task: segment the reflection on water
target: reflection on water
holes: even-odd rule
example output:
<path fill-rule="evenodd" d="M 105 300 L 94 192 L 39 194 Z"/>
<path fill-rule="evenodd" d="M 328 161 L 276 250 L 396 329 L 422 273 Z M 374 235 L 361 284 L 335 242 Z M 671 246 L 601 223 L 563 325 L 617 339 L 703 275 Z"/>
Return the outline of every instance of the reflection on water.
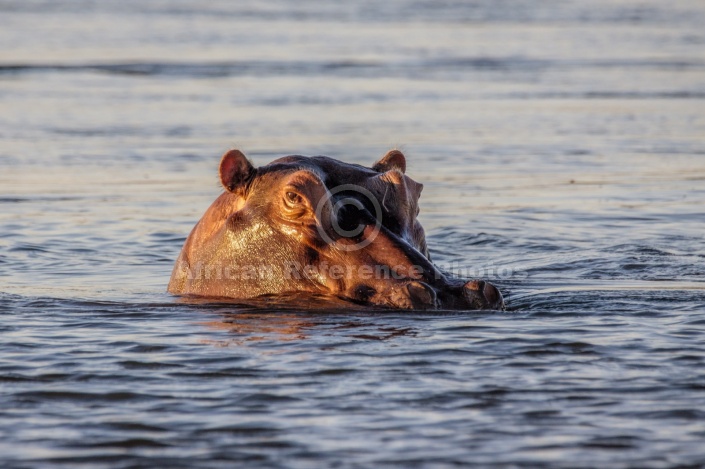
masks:
<path fill-rule="evenodd" d="M 418 331 L 412 327 L 389 326 L 385 319 L 377 323 L 367 320 L 361 321 L 354 312 L 346 314 L 342 313 L 324 318 L 307 314 L 292 315 L 284 313 L 262 313 L 237 313 L 225 316 L 222 320 L 205 322 L 201 324 L 213 329 L 228 331 L 229 339 L 216 341 L 203 341 L 218 346 L 241 346 L 250 341 L 272 340 L 276 341 L 305 340 L 310 339 L 310 335 L 324 335 L 339 334 L 355 339 L 384 341 L 403 336 L 414 337 Z"/>
<path fill-rule="evenodd" d="M 245 341 L 256 341 L 271 338 L 275 340 L 305 340 L 307 336 L 306 330 L 315 327 L 316 324 L 296 316 L 286 315 L 269 316 L 265 314 L 235 314 L 220 321 L 210 321 L 202 324 L 210 328 L 224 330 L 236 337 L 225 342 L 221 341 L 213 343 L 218 346 L 241 345 Z"/>
<path fill-rule="evenodd" d="M 0 466 L 5 467 L 381 467 L 536 466 L 702 467 L 705 305 L 704 279 L 705 133 L 705 7 L 698 1 L 602 0 L 591 2 L 318 2 L 103 2 L 83 0 L 72 2 L 0 2 L 0 404 Z M 491 279 L 507 298 L 508 312 L 393 312 L 334 304 L 311 297 L 233 303 L 173 298 L 164 292 L 175 259 L 190 229 L 218 193 L 217 157 L 233 145 L 243 149 L 259 166 L 286 154 L 323 154 L 367 166 L 395 145 L 407 154 L 409 174 L 425 185 L 420 214 L 435 262 L 456 274 Z"/>

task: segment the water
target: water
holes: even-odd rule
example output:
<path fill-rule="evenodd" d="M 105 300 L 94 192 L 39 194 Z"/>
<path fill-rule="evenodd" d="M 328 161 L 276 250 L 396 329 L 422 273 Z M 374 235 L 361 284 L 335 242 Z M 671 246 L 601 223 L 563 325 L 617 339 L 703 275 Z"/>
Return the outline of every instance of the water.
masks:
<path fill-rule="evenodd" d="M 278 467 L 453 467 L 470 463 L 500 467 L 664 467 L 705 465 L 705 229 L 705 6 L 699 1 L 491 2 L 207 2 L 167 2 L 0 2 L 0 458 L 3 467 Z M 219 192 L 216 170 L 219 155 L 236 145 L 260 165 L 285 154 L 322 154 L 367 165 L 396 144 L 407 153 L 410 175 L 425 184 L 421 216 L 436 263 L 461 274 L 492 279 L 509 299 L 507 313 L 463 312 L 456 314 L 282 309 L 232 305 L 184 304 L 164 292 L 172 265 L 189 230 Z"/>

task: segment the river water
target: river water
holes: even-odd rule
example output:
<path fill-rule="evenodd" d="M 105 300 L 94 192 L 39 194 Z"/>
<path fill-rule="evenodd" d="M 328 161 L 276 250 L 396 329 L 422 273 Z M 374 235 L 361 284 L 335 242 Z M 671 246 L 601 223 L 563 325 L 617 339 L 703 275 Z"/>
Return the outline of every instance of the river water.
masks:
<path fill-rule="evenodd" d="M 364 2 L 31 1 L 0 1 L 0 460 L 2 468 L 265 467 L 455 467 L 468 464 L 493 467 L 696 467 L 705 463 L 705 5 L 699 1 L 630 1 Z M 229 147 L 240 147 L 258 166 L 286 154 L 324 155 L 367 165 L 396 145 L 406 153 L 410 175 L 425 185 L 420 214 L 434 259 L 448 271 L 493 280 L 507 297 L 508 312 L 427 313 L 311 310 L 182 303 L 164 291 L 185 236 L 220 190 L 216 173 L 219 156 Z"/>

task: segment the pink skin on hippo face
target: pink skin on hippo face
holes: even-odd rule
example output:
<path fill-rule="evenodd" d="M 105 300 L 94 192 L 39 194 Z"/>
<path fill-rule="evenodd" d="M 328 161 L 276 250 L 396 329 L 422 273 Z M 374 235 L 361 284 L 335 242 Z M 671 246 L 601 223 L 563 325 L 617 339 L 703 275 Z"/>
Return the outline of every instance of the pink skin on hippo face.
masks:
<path fill-rule="evenodd" d="M 418 202 L 423 186 L 405 175 L 406 160 L 399 150 L 390 151 L 370 168 L 341 162 L 327 157 L 288 156 L 256 169 L 239 150 L 231 150 L 223 156 L 220 165 L 220 179 L 225 190 L 208 209 L 187 238 L 173 271 L 167 291 L 178 295 L 240 299 L 250 299 L 262 296 L 307 293 L 334 297 L 362 304 L 405 309 L 504 309 L 502 295 L 493 285 L 479 280 L 467 281 L 447 277 L 430 262 L 423 229 L 417 219 L 419 209 Z"/>

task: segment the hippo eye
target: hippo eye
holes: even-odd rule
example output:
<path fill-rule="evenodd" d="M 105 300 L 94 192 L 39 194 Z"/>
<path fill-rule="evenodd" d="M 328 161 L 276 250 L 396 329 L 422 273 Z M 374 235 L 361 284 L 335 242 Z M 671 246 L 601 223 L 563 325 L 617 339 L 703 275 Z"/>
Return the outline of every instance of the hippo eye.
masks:
<path fill-rule="evenodd" d="M 294 192 L 289 191 L 285 194 L 287 201 L 291 204 L 301 204 L 303 201 L 302 197 L 298 194 Z"/>

